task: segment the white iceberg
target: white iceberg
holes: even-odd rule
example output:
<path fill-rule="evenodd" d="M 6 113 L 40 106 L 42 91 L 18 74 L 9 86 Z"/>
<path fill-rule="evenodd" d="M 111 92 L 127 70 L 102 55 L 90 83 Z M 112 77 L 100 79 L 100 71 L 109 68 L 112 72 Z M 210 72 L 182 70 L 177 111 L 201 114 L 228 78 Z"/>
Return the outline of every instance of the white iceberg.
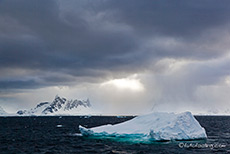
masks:
<path fill-rule="evenodd" d="M 203 139 L 207 138 L 205 130 L 193 116 L 190 112 L 186 112 L 178 114 L 172 113 L 164 113 L 158 112 L 160 113 L 153 113 L 145 115 L 138 116 L 128 121 L 119 124 L 111 125 L 107 125 L 91 128 L 87 128 L 79 126 L 80 131 L 83 136 L 100 137 L 120 138 L 126 139 L 128 142 L 128 138 L 133 141 L 161 141 L 168 140 L 166 141 L 175 140 L 188 140 Z"/>

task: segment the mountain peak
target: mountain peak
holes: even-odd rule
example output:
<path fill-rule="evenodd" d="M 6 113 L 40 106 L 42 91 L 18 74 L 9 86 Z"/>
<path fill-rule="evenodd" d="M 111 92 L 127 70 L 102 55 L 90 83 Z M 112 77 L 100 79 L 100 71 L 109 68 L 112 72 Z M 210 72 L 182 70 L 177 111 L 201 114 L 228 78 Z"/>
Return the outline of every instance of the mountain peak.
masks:
<path fill-rule="evenodd" d="M 52 113 L 56 112 L 63 107 L 63 103 L 64 105 L 66 101 L 66 98 L 62 98 L 57 95 L 56 94 L 55 98 L 51 104 L 44 110 L 41 112 L 45 114 Z"/>

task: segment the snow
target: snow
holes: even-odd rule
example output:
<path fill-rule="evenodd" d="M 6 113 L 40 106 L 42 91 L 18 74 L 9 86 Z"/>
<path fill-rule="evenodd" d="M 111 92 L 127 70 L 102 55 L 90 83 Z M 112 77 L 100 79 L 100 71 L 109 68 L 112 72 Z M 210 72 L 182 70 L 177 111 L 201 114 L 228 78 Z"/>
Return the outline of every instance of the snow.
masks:
<path fill-rule="evenodd" d="M 50 113 L 49 115 L 90 115 L 92 114 L 97 115 L 97 112 L 93 109 L 89 107 L 79 106 L 78 107 L 70 110 L 64 110 L 62 109 L 54 113 Z"/>
<path fill-rule="evenodd" d="M 104 137 L 123 138 L 132 138 L 132 141 L 137 140 L 148 140 L 152 141 L 169 140 L 184 140 L 203 139 L 207 138 L 207 136 L 204 128 L 202 128 L 197 120 L 193 116 L 190 112 L 186 112 L 178 114 L 172 113 L 157 112 L 144 115 L 138 116 L 128 121 L 119 124 L 113 125 L 105 125 L 97 127 L 91 128 L 87 128 L 79 126 L 80 133 L 84 136 Z"/>

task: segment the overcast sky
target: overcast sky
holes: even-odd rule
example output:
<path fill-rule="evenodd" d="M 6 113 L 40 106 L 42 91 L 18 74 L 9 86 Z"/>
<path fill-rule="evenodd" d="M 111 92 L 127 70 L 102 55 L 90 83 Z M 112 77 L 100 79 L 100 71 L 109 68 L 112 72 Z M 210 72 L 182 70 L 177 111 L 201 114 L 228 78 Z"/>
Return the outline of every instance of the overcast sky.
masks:
<path fill-rule="evenodd" d="M 41 101 L 52 101 L 57 94 L 68 99 L 90 99 L 92 106 L 107 113 L 127 113 L 138 114 L 153 111 L 169 111 L 173 112 L 190 111 L 194 113 L 230 113 L 230 1 L 208 0 L 198 0 L 188 1 L 180 0 L 172 1 L 161 0 L 157 1 L 147 0 L 80 0 L 76 1 L 26 0 L 0 0 L 0 104 L 7 112 L 14 112 L 19 109 L 31 108 Z"/>

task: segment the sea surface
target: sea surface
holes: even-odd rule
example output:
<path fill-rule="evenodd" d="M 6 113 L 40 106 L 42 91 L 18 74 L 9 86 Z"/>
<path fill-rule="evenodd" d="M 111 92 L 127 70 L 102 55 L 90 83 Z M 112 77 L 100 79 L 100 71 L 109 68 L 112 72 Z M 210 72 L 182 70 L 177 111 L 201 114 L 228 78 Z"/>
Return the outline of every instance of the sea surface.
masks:
<path fill-rule="evenodd" d="M 208 140 L 186 141 L 162 142 L 154 142 L 146 144 L 142 143 L 119 142 L 107 139 L 94 139 L 80 136 L 78 126 L 81 125 L 88 128 L 98 126 L 105 124 L 113 124 L 122 122 L 134 118 L 132 117 L 124 117 L 102 116 L 94 116 L 90 117 L 86 116 L 53 116 L 49 117 L 45 116 L 46 117 L 0 117 L 0 154 L 8 153 L 12 154 L 29 153 L 59 154 L 72 153 L 79 154 L 81 153 L 86 154 L 90 153 L 107 154 L 127 154 L 158 153 L 166 154 L 181 153 L 230 153 L 230 116 L 194 116 L 206 130 L 208 136 Z"/>

